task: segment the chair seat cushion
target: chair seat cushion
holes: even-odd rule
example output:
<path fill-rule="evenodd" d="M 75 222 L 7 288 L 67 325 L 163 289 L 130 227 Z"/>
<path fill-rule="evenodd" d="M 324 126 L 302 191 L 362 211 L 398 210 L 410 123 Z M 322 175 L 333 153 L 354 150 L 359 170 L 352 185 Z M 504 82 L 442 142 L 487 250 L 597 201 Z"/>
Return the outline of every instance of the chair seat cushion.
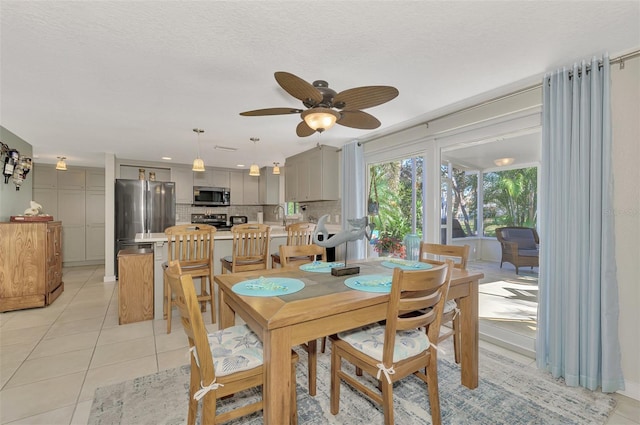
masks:
<path fill-rule="evenodd" d="M 215 372 L 216 376 L 225 376 L 240 371 L 252 369 L 263 364 L 263 351 L 262 344 L 254 332 L 253 333 L 247 325 L 238 325 L 214 332 L 208 335 L 208 339 L 214 362 Z"/>
<path fill-rule="evenodd" d="M 384 342 L 385 326 L 378 323 L 377 323 L 344 332 L 338 333 L 338 337 L 352 346 L 356 349 L 377 360 L 382 361 L 383 348 Z M 430 342 L 424 329 L 412 329 L 414 330 L 402 331 L 397 332 L 395 342 L 393 360 L 394 363 L 417 355 L 427 350 L 430 346 Z"/>
<path fill-rule="evenodd" d="M 520 249 L 518 250 L 518 254 L 519 256 L 532 257 L 538 257 L 539 255 L 539 251 L 536 249 Z"/>
<path fill-rule="evenodd" d="M 259 264 L 263 262 L 262 260 L 256 260 L 252 261 L 236 261 L 237 266 L 238 265 L 255 264 Z M 226 256 L 221 259 L 225 261 L 225 262 L 232 263 L 233 259 L 232 256 Z"/>

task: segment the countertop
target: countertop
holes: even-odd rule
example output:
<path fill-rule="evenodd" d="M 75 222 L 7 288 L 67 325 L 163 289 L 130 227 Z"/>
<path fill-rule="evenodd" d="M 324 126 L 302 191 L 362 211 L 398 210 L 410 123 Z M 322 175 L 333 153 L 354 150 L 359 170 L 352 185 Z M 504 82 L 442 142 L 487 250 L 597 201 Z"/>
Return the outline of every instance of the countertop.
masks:
<path fill-rule="evenodd" d="M 134 241 L 140 243 L 147 243 L 164 242 L 168 239 L 164 233 L 136 233 Z M 274 238 L 287 236 L 287 232 L 282 225 L 277 225 L 269 223 L 265 223 L 271 225 L 271 237 Z M 232 236 L 230 231 L 217 231 L 214 237 L 214 240 L 231 240 Z M 326 225 L 328 231 L 333 234 L 339 232 L 341 229 L 341 225 L 337 225 Z"/>

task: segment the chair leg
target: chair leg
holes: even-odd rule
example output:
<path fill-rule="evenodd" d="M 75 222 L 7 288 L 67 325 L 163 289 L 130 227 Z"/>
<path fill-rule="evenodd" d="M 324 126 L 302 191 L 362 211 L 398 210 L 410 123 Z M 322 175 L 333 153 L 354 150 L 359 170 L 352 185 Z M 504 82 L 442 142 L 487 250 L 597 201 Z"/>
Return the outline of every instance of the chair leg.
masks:
<path fill-rule="evenodd" d="M 327 336 L 326 338 L 326 336 L 322 338 L 322 340 L 321 353 L 325 353 L 326 349 Z"/>
<path fill-rule="evenodd" d="M 213 293 L 214 287 L 213 277 L 214 276 L 210 275 L 209 280 L 209 291 L 210 295 L 211 311 L 211 320 L 212 324 L 216 324 L 216 311 L 215 300 L 214 291 Z"/>
<path fill-rule="evenodd" d="M 441 425 L 441 418 L 439 398 L 438 380 L 437 371 L 437 360 L 435 356 L 432 356 L 427 369 L 427 380 L 429 399 L 431 411 L 431 417 L 433 425 Z"/>
<path fill-rule="evenodd" d="M 292 386 L 290 403 L 291 407 L 290 424 L 293 425 L 298 425 L 297 408 L 297 394 L 296 371 L 296 363 L 291 361 L 291 372 L 292 376 L 291 380 Z"/>
<path fill-rule="evenodd" d="M 460 334 L 461 336 L 460 321 L 460 313 L 457 313 L 452 322 L 453 332 L 453 336 L 454 354 L 455 362 L 460 365 L 461 357 L 461 340 Z"/>
<path fill-rule="evenodd" d="M 201 286 L 199 298 L 204 296 L 207 295 L 207 277 L 201 277 L 200 280 L 200 286 Z M 207 301 L 205 300 L 201 300 L 200 302 L 200 306 L 201 312 L 206 312 L 206 305 Z"/>
<path fill-rule="evenodd" d="M 200 388 L 200 377 L 194 357 L 191 354 L 191 364 L 190 385 L 188 407 L 188 416 L 187 425 L 195 425 L 196 418 L 197 414 L 198 405 L 198 401 L 194 399 L 194 395 Z"/>
<path fill-rule="evenodd" d="M 172 311 L 173 304 L 172 303 L 172 291 L 168 284 L 168 282 L 165 283 L 166 286 L 165 291 L 166 295 L 165 299 L 166 307 L 167 332 L 167 335 L 171 333 Z"/>
<path fill-rule="evenodd" d="M 316 396 L 316 380 L 317 358 L 317 340 L 315 339 L 307 342 L 308 362 L 308 391 L 311 396 Z"/>
<path fill-rule="evenodd" d="M 340 383 L 339 373 L 341 369 L 341 358 L 338 352 L 339 350 L 335 348 L 335 343 L 332 347 L 331 358 L 331 363 L 330 402 L 330 410 L 333 415 L 337 415 L 339 411 L 340 392 L 340 388 L 341 382 Z"/>
<path fill-rule="evenodd" d="M 393 397 L 393 388 L 392 383 L 389 383 L 383 375 L 379 381 L 379 386 L 381 387 L 382 397 L 382 405 L 384 416 L 384 425 L 394 425 Z"/>

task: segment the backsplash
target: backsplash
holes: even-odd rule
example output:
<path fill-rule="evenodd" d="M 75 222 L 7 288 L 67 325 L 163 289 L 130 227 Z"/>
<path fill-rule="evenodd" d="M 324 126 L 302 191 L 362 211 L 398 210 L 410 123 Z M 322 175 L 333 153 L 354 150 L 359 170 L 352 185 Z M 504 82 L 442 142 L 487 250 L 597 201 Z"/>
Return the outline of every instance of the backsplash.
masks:
<path fill-rule="evenodd" d="M 270 205 L 215 207 L 195 207 L 190 204 L 176 204 L 176 223 L 187 223 L 191 221 L 191 214 L 196 213 L 227 214 L 227 216 L 238 215 L 247 216 L 249 221 L 257 221 L 257 212 L 263 212 L 265 222 L 278 222 L 277 214 L 275 212 L 276 205 Z M 322 215 L 329 214 L 331 224 L 341 224 L 341 200 L 335 201 L 319 201 L 300 203 L 302 217 L 302 221 L 317 221 Z M 303 205 L 305 207 L 303 212 L 302 210 Z"/>

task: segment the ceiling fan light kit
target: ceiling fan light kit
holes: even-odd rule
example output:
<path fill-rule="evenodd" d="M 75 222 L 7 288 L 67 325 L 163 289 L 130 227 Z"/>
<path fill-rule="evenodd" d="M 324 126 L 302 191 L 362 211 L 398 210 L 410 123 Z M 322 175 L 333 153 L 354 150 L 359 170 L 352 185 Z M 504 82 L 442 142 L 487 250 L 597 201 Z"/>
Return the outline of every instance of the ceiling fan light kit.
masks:
<path fill-rule="evenodd" d="M 331 109 L 322 107 L 318 107 L 306 110 L 302 112 L 301 117 L 311 129 L 318 132 L 322 132 L 331 128 L 340 117 L 339 113 Z"/>
<path fill-rule="evenodd" d="M 323 80 L 316 80 L 311 84 L 290 73 L 284 72 L 275 72 L 274 76 L 277 82 L 287 93 L 301 101 L 306 110 L 284 107 L 271 108 L 240 112 L 241 116 L 259 116 L 300 114 L 302 119 L 296 128 L 296 134 L 300 137 L 306 137 L 316 132 L 321 133 L 329 129 L 336 123 L 342 126 L 359 129 L 377 129 L 381 124 L 377 118 L 361 110 L 383 104 L 398 96 L 398 90 L 390 86 L 366 86 L 349 89 L 338 93 L 329 87 L 328 83 Z"/>
<path fill-rule="evenodd" d="M 198 154 L 196 159 L 194 159 L 192 167 L 192 171 L 197 172 L 205 172 L 205 167 L 204 162 L 200 157 L 200 153 L 199 149 L 200 145 L 200 134 L 205 132 L 203 131 L 205 130 L 198 128 L 194 128 L 193 131 L 198 134 L 197 135 L 198 139 L 197 140 L 197 154 Z"/>

